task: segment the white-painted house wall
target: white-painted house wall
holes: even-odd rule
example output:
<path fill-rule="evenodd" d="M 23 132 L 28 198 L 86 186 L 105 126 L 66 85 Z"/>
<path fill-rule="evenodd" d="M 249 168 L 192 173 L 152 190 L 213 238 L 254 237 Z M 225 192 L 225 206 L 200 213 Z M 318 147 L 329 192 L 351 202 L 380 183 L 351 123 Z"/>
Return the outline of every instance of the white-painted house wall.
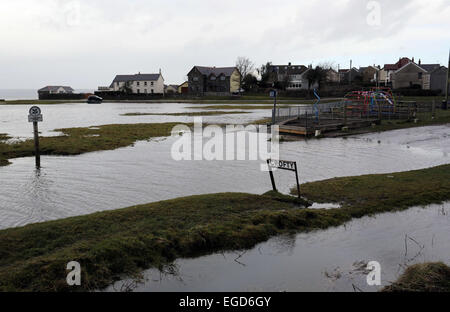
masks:
<path fill-rule="evenodd" d="M 134 94 L 164 94 L 164 79 L 162 75 L 159 75 L 159 76 L 158 80 L 150 81 L 131 81 L 129 82 L 129 86 L 132 90 L 133 95 Z M 113 91 L 119 91 L 125 86 L 125 82 L 114 82 L 113 87 Z"/>

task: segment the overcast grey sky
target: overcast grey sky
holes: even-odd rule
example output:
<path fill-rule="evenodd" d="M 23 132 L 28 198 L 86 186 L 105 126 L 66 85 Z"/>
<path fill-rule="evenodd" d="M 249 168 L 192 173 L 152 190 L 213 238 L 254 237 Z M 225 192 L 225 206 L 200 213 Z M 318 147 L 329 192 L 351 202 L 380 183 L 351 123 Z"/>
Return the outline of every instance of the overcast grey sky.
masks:
<path fill-rule="evenodd" d="M 259 66 L 266 62 L 303 64 L 329 62 L 348 68 L 350 57 L 355 66 L 396 62 L 402 56 L 421 58 L 424 63 L 440 63 L 446 66 L 450 44 L 450 0 L 397 0 L 393 1 L 345 0 L 229 0 L 225 1 L 203 0 L 21 0 L 10 1 L 0 0 L 0 88 L 36 88 L 53 84 L 70 85 L 75 88 L 93 88 L 110 84 L 116 74 L 157 72 L 161 68 L 167 84 L 181 83 L 193 65 L 218 66 L 232 66 L 238 56 L 247 56 Z"/>

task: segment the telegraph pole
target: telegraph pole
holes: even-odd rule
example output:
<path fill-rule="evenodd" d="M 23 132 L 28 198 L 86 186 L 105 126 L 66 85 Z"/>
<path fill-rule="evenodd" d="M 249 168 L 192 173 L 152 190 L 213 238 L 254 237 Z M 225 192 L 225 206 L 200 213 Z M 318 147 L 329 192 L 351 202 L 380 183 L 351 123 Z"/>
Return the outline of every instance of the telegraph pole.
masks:
<path fill-rule="evenodd" d="M 446 100 L 445 98 L 446 103 L 446 107 L 448 106 L 449 94 L 450 77 L 450 49 L 449 52 L 449 57 L 447 71 L 447 76 L 446 93 Z"/>

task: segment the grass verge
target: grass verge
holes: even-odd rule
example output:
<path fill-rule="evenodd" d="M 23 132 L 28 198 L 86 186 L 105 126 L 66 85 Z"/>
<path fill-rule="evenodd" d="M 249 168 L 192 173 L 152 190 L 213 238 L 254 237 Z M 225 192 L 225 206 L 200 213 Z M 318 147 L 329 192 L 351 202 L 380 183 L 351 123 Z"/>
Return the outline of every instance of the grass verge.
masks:
<path fill-rule="evenodd" d="M 391 285 L 384 288 L 382 292 L 450 292 L 450 267 L 441 262 L 436 263 L 426 263 L 414 265 L 406 269 L 406 270 L 398 280 Z"/>
<path fill-rule="evenodd" d="M 104 125 L 96 127 L 56 129 L 55 131 L 62 132 L 62 135 L 53 137 L 40 137 L 40 147 L 41 155 L 60 155 L 64 156 L 75 155 L 97 151 L 110 150 L 133 145 L 136 141 L 145 140 L 155 137 L 162 137 L 171 135 L 172 128 L 181 123 L 152 123 L 148 124 L 124 124 Z M 20 142 L 8 143 L 5 142 L 6 136 L 4 135 L 2 140 L 0 136 L 0 165 L 7 165 L 9 159 L 24 157 L 34 156 L 34 140 L 28 140 Z M 193 124 L 183 124 L 189 126 Z"/>
<path fill-rule="evenodd" d="M 340 202 L 343 208 L 335 209 L 298 209 L 308 203 L 296 198 L 272 192 L 262 195 L 230 193 L 194 196 L 77 217 L 0 231 L 0 291 L 42 291 L 91 290 L 104 288 L 117 280 L 151 267 L 159 268 L 179 257 L 192 257 L 217 251 L 246 249 L 275 235 L 290 232 L 308 231 L 342 225 L 352 219 L 372 214 L 403 209 L 413 206 L 435 203 L 450 199 L 450 164 L 438 167 L 401 173 L 342 178 L 305 184 L 302 188 L 304 197 L 319 202 Z M 71 261 L 78 261 L 82 266 L 82 286 L 73 290 L 66 285 L 66 264 Z"/>

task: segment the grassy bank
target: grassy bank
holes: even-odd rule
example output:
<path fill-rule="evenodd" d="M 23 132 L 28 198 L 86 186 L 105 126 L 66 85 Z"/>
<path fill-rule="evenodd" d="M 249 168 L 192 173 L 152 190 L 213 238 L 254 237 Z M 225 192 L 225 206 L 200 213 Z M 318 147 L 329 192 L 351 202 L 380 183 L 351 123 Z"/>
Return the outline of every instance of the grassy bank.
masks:
<path fill-rule="evenodd" d="M 114 281 L 152 267 L 158 268 L 180 257 L 192 257 L 217 251 L 246 249 L 275 235 L 290 232 L 307 231 L 341 225 L 351 219 L 382 212 L 404 209 L 414 205 L 434 203 L 450 199 L 450 165 L 402 173 L 343 178 L 311 183 L 301 186 L 307 198 L 319 202 L 342 202 L 342 209 L 301 209 L 305 202 L 293 197 L 271 192 L 261 195 L 230 193 L 194 196 L 116 210 L 0 231 L 0 290 L 38 291 L 91 290 L 106 287 Z M 79 261 L 82 266 L 82 287 L 70 290 L 65 282 L 67 263 L 71 261 Z"/>
<path fill-rule="evenodd" d="M 340 203 L 343 211 L 347 211 L 354 217 L 359 217 L 370 214 L 406 209 L 412 206 L 425 205 L 432 203 L 436 203 L 450 199 L 450 165 L 444 165 L 427 169 L 396 173 L 337 178 L 323 181 L 304 184 L 301 189 L 302 195 L 315 202 L 328 203 L 326 202 Z M 292 193 L 296 194 L 296 189 L 292 189 Z"/>
<path fill-rule="evenodd" d="M 437 110 L 435 118 L 433 120 L 431 113 L 417 113 L 417 124 L 413 121 L 397 120 L 382 120 L 381 124 L 376 126 L 375 128 L 364 128 L 360 131 L 373 132 L 379 132 L 400 129 L 426 126 L 439 125 L 450 123 L 450 110 Z"/>
<path fill-rule="evenodd" d="M 132 145 L 137 141 L 158 137 L 169 136 L 173 128 L 181 123 L 157 123 L 153 124 L 126 124 L 104 125 L 96 127 L 84 128 L 75 128 L 57 129 L 58 132 L 62 132 L 62 135 L 53 137 L 40 137 L 40 149 L 42 155 L 60 155 L 64 156 L 77 155 L 90 152 L 106 150 L 111 150 Z M 34 140 L 28 140 L 20 142 L 8 143 L 4 142 L 5 136 L 2 141 L 0 136 L 0 164 L 5 165 L 9 164 L 6 160 L 16 158 L 34 156 Z M 184 124 L 190 126 L 190 124 Z"/>
<path fill-rule="evenodd" d="M 391 285 L 384 288 L 383 292 L 450 292 L 450 267 L 443 263 L 439 262 L 440 263 L 431 263 L 417 264 L 409 267 L 399 279 Z"/>
<path fill-rule="evenodd" d="M 247 114 L 251 112 L 239 111 L 231 111 L 233 112 L 227 111 L 210 111 L 208 112 L 194 112 L 172 113 L 137 113 L 139 112 L 133 113 L 128 113 L 120 115 L 122 116 L 184 116 L 188 117 L 197 116 L 205 116 L 222 115 L 243 114 Z"/>

